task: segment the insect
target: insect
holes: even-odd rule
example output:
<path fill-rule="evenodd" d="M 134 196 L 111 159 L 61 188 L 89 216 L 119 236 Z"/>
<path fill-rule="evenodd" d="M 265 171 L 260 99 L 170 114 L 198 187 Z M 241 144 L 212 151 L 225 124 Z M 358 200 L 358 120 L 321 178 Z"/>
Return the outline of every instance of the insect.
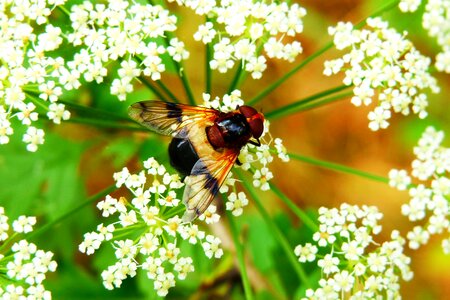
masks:
<path fill-rule="evenodd" d="M 131 105 L 128 112 L 131 118 L 157 133 L 172 136 L 168 149 L 171 164 L 185 179 L 186 185 L 183 196 L 183 201 L 186 206 L 186 211 L 183 217 L 183 221 L 191 221 L 202 214 L 208 207 L 219 191 L 235 162 L 239 163 L 237 158 L 243 146 L 249 143 L 259 146 L 261 145 L 259 140 L 264 130 L 264 115 L 247 105 L 239 106 L 234 110 L 229 112 L 224 112 L 211 108 L 200 107 L 161 101 L 142 101 Z"/>

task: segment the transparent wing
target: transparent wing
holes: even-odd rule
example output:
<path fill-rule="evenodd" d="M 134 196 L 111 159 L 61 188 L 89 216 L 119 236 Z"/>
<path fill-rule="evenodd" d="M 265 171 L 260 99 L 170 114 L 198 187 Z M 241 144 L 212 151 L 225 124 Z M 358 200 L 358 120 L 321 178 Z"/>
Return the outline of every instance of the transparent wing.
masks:
<path fill-rule="evenodd" d="M 164 135 L 175 135 L 188 126 L 196 125 L 205 127 L 214 121 L 220 112 L 214 109 L 196 106 L 187 105 L 161 101 L 157 101 L 150 100 L 135 103 L 129 107 L 128 112 L 132 119 L 142 124 L 151 130 Z"/>
<path fill-rule="evenodd" d="M 189 132 L 189 138 L 200 158 L 194 166 L 189 176 L 185 180 L 186 185 L 183 196 L 183 201 L 186 206 L 186 211 L 183 217 L 183 221 L 191 221 L 200 215 L 206 210 L 217 194 L 234 164 L 239 154 L 239 149 L 224 149 L 221 151 L 216 151 L 207 140 L 206 134 L 196 128 L 192 128 Z"/>

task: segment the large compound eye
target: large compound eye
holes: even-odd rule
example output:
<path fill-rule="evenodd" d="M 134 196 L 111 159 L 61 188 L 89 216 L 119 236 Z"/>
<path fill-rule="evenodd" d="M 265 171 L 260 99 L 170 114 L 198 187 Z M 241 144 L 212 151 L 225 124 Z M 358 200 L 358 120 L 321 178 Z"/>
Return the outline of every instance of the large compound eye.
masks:
<path fill-rule="evenodd" d="M 257 117 L 258 118 L 254 118 L 248 122 L 252 133 L 252 136 L 256 139 L 258 139 L 262 134 L 264 130 L 264 120 L 262 116 L 263 115 L 258 114 Z"/>
<path fill-rule="evenodd" d="M 253 138 L 254 138 L 258 139 L 262 134 L 264 130 L 264 118 L 262 114 L 252 107 L 244 105 L 239 107 L 239 110 L 246 118 L 251 130 Z"/>
<path fill-rule="evenodd" d="M 244 105 L 239 107 L 239 110 L 246 118 L 250 118 L 259 113 L 254 108 L 249 106 Z"/>

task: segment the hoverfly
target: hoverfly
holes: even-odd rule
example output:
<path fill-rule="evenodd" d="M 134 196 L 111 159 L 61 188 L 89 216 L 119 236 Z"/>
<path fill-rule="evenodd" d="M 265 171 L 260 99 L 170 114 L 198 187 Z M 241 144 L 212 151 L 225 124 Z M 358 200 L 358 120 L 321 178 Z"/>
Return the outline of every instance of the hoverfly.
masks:
<path fill-rule="evenodd" d="M 202 214 L 208 207 L 219 191 L 227 176 L 236 161 L 243 146 L 249 143 L 259 146 L 261 145 L 259 140 L 264 130 L 264 117 L 262 113 L 258 112 L 252 107 L 243 105 L 230 112 L 223 112 L 210 108 L 159 101 L 142 101 L 129 106 L 129 114 L 131 118 L 157 133 L 172 136 L 168 149 L 171 164 L 185 179 L 186 185 L 183 196 L 183 201 L 186 206 L 186 211 L 183 217 L 183 221 L 191 221 Z"/>

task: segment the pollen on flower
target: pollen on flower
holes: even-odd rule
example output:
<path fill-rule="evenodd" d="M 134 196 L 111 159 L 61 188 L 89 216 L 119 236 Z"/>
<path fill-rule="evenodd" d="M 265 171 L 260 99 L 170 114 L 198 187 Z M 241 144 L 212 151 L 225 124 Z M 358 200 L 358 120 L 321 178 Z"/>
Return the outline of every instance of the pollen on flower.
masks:
<path fill-rule="evenodd" d="M 318 299 L 326 296 L 331 299 L 339 299 L 342 292 L 351 298 L 373 299 L 378 298 L 394 298 L 399 295 L 400 279 L 407 281 L 413 277 L 409 265 L 411 260 L 403 252 L 405 241 L 396 230 L 391 233 L 391 240 L 381 243 L 377 243 L 373 240 L 373 236 L 379 233 L 379 226 L 378 221 L 383 217 L 375 207 L 364 206 L 360 207 L 343 203 L 339 209 L 335 208 L 329 209 L 322 206 L 319 210 L 319 230 L 313 236 L 313 240 L 317 242 L 317 246 L 310 243 L 299 245 L 294 249 L 294 253 L 298 256 L 301 263 L 317 261 L 317 266 L 322 270 L 322 277 L 319 281 L 319 286 L 316 290 L 311 289 L 307 290 L 303 299 Z M 316 255 L 322 247 L 321 255 Z M 336 239 L 340 236 L 345 239 Z"/>
<path fill-rule="evenodd" d="M 157 295 L 164 296 L 168 294 L 170 288 L 176 285 L 176 279 L 183 280 L 194 270 L 192 258 L 184 254 L 185 248 L 179 247 L 184 243 L 193 245 L 198 244 L 208 258 L 220 258 L 224 251 L 220 247 L 221 241 L 216 237 L 207 234 L 196 224 L 184 223 L 178 214 L 182 211 L 180 197 L 184 185 L 180 181 L 180 177 L 170 173 L 155 158 L 149 158 L 144 163 L 144 169 L 138 173 L 131 173 L 126 167 L 113 175 L 117 187 L 125 186 L 132 195 L 131 201 L 127 201 L 122 195 L 118 200 L 109 195 L 97 204 L 97 208 L 102 212 L 102 216 L 111 218 L 111 222 L 107 224 L 101 223 L 95 231 L 85 233 L 83 242 L 79 245 L 79 251 L 91 255 L 102 247 L 110 246 L 114 251 L 114 258 L 115 262 L 104 270 L 101 275 L 105 289 L 119 288 L 127 277 L 135 277 L 139 270 L 144 271 L 149 279 L 153 281 L 153 286 Z M 217 221 L 215 212 L 211 207 L 209 215 L 204 218 L 210 222 Z"/>

